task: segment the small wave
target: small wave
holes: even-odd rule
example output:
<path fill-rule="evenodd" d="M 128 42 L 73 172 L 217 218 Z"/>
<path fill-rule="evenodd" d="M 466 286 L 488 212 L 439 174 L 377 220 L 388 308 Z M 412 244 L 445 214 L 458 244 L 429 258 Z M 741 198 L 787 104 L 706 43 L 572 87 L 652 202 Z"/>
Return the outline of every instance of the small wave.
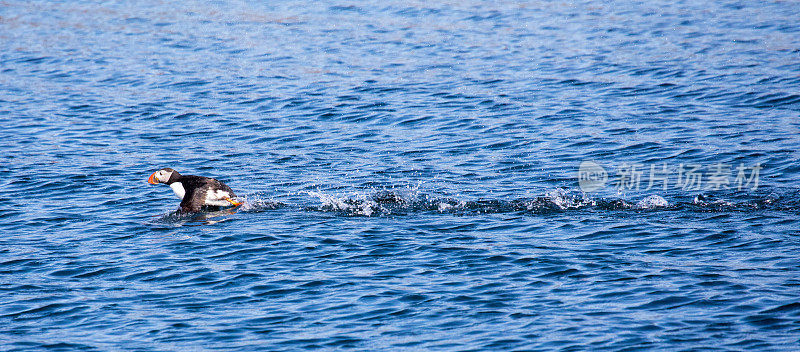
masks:
<path fill-rule="evenodd" d="M 740 99 L 736 102 L 738 106 L 754 107 L 762 109 L 781 108 L 791 108 L 800 105 L 800 95 L 780 92 L 776 93 L 773 93 L 758 95 L 754 93 L 749 93 L 743 94 L 738 97 Z"/>

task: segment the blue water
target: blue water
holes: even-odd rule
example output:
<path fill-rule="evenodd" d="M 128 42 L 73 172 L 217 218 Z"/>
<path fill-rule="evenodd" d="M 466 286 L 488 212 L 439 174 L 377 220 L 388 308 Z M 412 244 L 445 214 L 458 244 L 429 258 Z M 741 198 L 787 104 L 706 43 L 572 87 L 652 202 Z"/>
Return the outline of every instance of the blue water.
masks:
<path fill-rule="evenodd" d="M 792 1 L 517 2 L 289 2 L 257 4 L 243 1 L 173 2 L 11 1 L 0 3 L 0 343 L 0 350 L 410 350 L 592 350 L 796 350 L 800 344 L 800 154 L 800 3 Z M 147 177 L 162 166 L 226 181 L 245 202 L 239 209 L 188 215 L 175 213 L 179 202 L 168 187 L 148 185 Z M 579 172 L 586 161 L 602 168 L 591 191 L 580 183 Z"/>

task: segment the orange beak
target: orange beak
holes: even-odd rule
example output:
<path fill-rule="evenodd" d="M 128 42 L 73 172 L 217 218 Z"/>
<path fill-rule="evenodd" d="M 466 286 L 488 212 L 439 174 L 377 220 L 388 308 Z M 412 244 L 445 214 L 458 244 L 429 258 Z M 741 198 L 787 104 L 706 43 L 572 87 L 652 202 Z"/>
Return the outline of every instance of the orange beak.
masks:
<path fill-rule="evenodd" d="M 152 173 L 148 179 L 148 182 L 151 184 L 156 184 L 158 183 L 155 178 L 155 171 L 153 174 Z"/>

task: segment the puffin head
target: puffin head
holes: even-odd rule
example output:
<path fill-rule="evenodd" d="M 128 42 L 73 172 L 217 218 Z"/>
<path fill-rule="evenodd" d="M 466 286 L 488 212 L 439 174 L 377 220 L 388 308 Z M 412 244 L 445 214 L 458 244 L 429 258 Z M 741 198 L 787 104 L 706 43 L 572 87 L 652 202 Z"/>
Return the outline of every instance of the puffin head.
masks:
<path fill-rule="evenodd" d="M 178 178 L 176 177 L 181 175 L 176 171 L 170 168 L 164 168 L 152 173 L 148 179 L 149 184 L 154 184 L 163 183 L 168 184 L 173 177 Z"/>

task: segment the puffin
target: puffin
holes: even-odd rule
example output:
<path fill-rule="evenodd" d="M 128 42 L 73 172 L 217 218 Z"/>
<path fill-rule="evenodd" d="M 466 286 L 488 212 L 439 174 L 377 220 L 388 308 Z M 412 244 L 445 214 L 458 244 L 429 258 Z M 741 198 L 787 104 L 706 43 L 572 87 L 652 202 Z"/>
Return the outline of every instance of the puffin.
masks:
<path fill-rule="evenodd" d="M 181 200 L 180 207 L 180 211 L 185 212 L 199 212 L 205 207 L 219 207 L 238 206 L 243 203 L 233 200 L 236 196 L 230 187 L 222 182 L 212 178 L 200 176 L 188 175 L 182 175 L 178 172 L 170 168 L 163 168 L 151 174 L 147 181 L 151 184 L 167 184 Z"/>

